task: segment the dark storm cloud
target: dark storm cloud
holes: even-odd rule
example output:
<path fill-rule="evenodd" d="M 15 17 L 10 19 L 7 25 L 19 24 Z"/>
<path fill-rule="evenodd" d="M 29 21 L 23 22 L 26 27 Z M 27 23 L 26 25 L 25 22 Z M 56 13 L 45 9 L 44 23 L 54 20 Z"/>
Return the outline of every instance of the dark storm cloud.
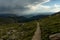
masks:
<path fill-rule="evenodd" d="M 0 0 L 0 5 L 7 6 L 13 6 L 20 5 L 24 6 L 30 4 L 34 4 L 36 2 L 43 2 L 45 0 Z"/>
<path fill-rule="evenodd" d="M 28 9 L 30 8 L 25 8 L 24 6 L 14 7 L 15 8 L 10 7 L 6 7 L 2 6 L 1 8 L 0 6 L 0 12 L 9 11 L 17 9 L 21 11 L 23 11 Z"/>
<path fill-rule="evenodd" d="M 27 10 L 29 10 L 29 8 L 24 6 L 31 5 L 35 5 L 36 3 L 40 3 L 46 1 L 44 0 L 0 0 L 0 12 L 9 12 L 18 13 L 23 14 L 21 13 Z"/>

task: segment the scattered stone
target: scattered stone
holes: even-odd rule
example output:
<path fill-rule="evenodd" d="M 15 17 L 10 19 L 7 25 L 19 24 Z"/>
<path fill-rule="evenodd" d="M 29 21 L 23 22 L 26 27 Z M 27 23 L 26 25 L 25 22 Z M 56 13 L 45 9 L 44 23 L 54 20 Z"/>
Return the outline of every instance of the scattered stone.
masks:
<path fill-rule="evenodd" d="M 7 34 L 12 34 L 9 32 L 7 32 Z"/>
<path fill-rule="evenodd" d="M 12 30 L 13 32 L 17 32 L 17 30 Z"/>

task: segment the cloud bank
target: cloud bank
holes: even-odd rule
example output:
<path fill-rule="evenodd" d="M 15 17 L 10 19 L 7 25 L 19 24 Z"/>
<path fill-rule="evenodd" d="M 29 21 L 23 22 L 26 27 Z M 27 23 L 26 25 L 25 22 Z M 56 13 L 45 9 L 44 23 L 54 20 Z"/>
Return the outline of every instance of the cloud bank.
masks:
<path fill-rule="evenodd" d="M 60 6 L 56 4 L 52 7 L 53 6 L 44 5 L 42 4 L 50 2 L 50 0 L 0 0 L 0 13 L 11 13 L 15 14 L 22 15 L 28 14 L 35 13 L 48 12 L 56 12 L 60 10 Z M 59 6 L 59 7 L 58 8 L 58 6 Z M 51 9 L 52 9 L 52 10 L 51 11 Z"/>
<path fill-rule="evenodd" d="M 34 6 L 32 5 L 36 6 L 35 5 L 48 2 L 50 0 L 0 0 L 0 13 L 13 13 L 22 15 L 26 13 L 27 13 L 27 11 L 33 10 L 29 7 L 26 6 L 30 5 Z M 32 8 L 34 9 L 33 6 Z"/>

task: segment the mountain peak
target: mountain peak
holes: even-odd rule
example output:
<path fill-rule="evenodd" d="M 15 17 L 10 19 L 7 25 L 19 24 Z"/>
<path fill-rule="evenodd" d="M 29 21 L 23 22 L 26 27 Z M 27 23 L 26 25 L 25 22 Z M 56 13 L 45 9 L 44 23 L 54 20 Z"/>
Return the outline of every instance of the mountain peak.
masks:
<path fill-rule="evenodd" d="M 60 15 L 60 12 L 55 12 L 57 13 L 52 14 L 52 16 L 55 15 Z"/>
<path fill-rule="evenodd" d="M 59 12 L 55 13 L 56 14 L 60 14 L 60 10 Z"/>

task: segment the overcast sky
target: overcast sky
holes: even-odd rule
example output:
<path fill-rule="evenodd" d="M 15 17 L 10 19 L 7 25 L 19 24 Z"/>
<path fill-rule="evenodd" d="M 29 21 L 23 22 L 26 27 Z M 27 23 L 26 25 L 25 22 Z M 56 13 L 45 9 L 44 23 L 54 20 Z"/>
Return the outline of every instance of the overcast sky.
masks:
<path fill-rule="evenodd" d="M 52 12 L 56 12 L 60 11 L 60 0 L 0 0 L 0 13 L 11 13 L 21 15 L 30 14 L 35 13 L 39 13 Z"/>

